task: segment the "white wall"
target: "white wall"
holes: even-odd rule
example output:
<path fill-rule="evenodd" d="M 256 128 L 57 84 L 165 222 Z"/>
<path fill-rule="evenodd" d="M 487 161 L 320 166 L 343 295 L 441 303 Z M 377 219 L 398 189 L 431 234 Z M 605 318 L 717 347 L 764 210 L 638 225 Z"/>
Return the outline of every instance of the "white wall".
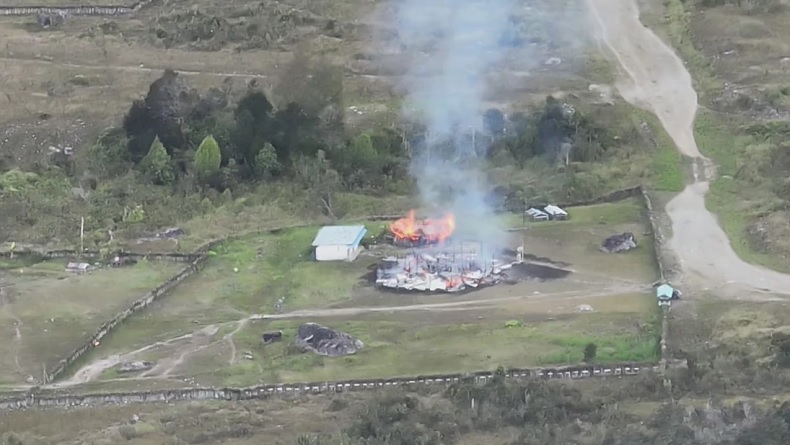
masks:
<path fill-rule="evenodd" d="M 315 255 L 317 261 L 341 261 L 348 260 L 349 256 L 349 247 L 344 245 L 329 245 L 325 246 L 320 246 L 316 247 Z"/>
<path fill-rule="evenodd" d="M 342 245 L 329 245 L 327 246 L 320 246 L 315 248 L 315 257 L 317 261 L 354 261 L 364 247 L 360 246 L 356 249 L 352 249 L 350 246 Z"/>

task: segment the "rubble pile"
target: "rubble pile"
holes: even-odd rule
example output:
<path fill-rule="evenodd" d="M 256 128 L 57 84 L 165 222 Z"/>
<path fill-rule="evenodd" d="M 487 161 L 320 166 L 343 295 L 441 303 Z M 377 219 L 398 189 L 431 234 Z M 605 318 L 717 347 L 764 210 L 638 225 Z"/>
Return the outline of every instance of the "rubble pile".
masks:
<path fill-rule="evenodd" d="M 601 251 L 608 253 L 617 253 L 629 251 L 637 247 L 636 239 L 633 233 L 629 232 L 623 232 L 625 233 L 613 235 L 605 239 L 600 248 Z"/>
<path fill-rule="evenodd" d="M 296 340 L 296 345 L 320 355 L 329 356 L 341 356 L 354 354 L 363 347 L 363 343 L 359 340 L 346 333 L 337 331 L 315 323 L 307 323 L 300 326 L 297 331 Z"/>
<path fill-rule="evenodd" d="M 422 252 L 414 251 L 405 255 L 394 257 L 388 257 L 382 260 L 377 271 L 376 285 L 384 288 L 420 291 L 433 291 L 456 292 L 471 288 L 497 284 L 506 279 L 505 271 L 511 269 L 513 265 L 523 262 L 523 249 L 519 248 L 516 261 L 508 261 L 495 258 L 483 259 L 477 250 Z"/>

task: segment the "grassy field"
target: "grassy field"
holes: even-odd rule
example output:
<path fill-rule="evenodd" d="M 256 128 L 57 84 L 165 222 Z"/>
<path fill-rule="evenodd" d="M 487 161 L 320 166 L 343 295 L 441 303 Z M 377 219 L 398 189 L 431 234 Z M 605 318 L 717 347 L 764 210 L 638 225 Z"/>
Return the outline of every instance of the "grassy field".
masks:
<path fill-rule="evenodd" d="M 663 32 L 683 57 L 692 73 L 703 104 L 695 124 L 695 135 L 701 152 L 718 163 L 720 177 L 712 183 L 707 202 L 708 207 L 717 214 L 737 254 L 748 261 L 784 272 L 790 272 L 790 247 L 786 194 L 777 191 L 787 175 L 782 170 L 782 141 L 787 138 L 784 126 L 767 123 L 788 118 L 789 91 L 784 88 L 788 80 L 787 40 L 790 36 L 785 24 L 790 15 L 786 9 L 762 10 L 768 5 L 756 5 L 740 8 L 732 5 L 693 9 L 683 2 L 672 0 L 667 2 L 663 21 L 656 13 L 646 15 L 645 21 Z"/>
<path fill-rule="evenodd" d="M 391 247 L 374 245 L 353 263 L 319 263 L 312 260 L 309 246 L 318 228 L 308 227 L 251 235 L 216 248 L 204 270 L 169 296 L 113 333 L 73 370 L 114 354 L 124 354 L 121 360 L 152 360 L 158 366 L 146 376 L 172 377 L 201 384 L 242 385 L 280 381 L 327 380 L 360 377 L 379 377 L 493 368 L 578 363 L 587 342 L 597 343 L 600 362 L 655 359 L 656 307 L 649 285 L 655 278 L 653 246 L 646 234 L 645 211 L 637 198 L 621 202 L 572 209 L 569 222 L 528 223 L 524 231 L 512 234 L 514 244 L 523 241 L 527 253 L 567 265 L 575 272 L 561 281 L 526 281 L 512 286 L 497 286 L 462 295 L 391 294 L 374 289 L 367 277 L 372 267 Z M 297 353 L 289 343 L 297 327 L 310 320 L 350 333 L 362 340 L 366 347 L 355 356 L 333 358 Z M 621 255 L 605 255 L 596 248 L 604 237 L 625 231 L 634 232 L 641 244 L 637 250 Z M 286 341 L 264 347 L 259 336 L 269 330 L 283 330 Z M 101 380 L 124 378 L 111 365 L 101 369 Z M 251 315 L 275 313 L 279 303 L 283 319 L 259 320 Z M 386 227 L 385 223 L 369 222 L 369 237 L 375 237 Z M 523 226 L 519 216 L 502 216 L 503 226 Z M 584 303 L 593 307 L 595 312 L 579 314 L 577 308 Z M 506 327 L 515 320 L 518 327 Z M 242 358 L 249 351 L 252 360 Z"/>
<path fill-rule="evenodd" d="M 5 264 L 10 267 L 0 271 L 3 287 L 0 302 L 0 317 L 3 321 L 3 334 L 7 341 L 3 342 L 0 379 L 4 383 L 21 383 L 30 376 L 40 379 L 43 369 L 50 369 L 71 350 L 80 345 L 104 322 L 110 319 L 114 314 L 127 307 L 145 292 L 152 289 L 179 269 L 179 265 L 171 263 L 154 263 L 142 262 L 128 269 L 99 270 L 85 275 L 76 276 L 65 272 L 65 262 L 49 261 L 36 264 Z"/>

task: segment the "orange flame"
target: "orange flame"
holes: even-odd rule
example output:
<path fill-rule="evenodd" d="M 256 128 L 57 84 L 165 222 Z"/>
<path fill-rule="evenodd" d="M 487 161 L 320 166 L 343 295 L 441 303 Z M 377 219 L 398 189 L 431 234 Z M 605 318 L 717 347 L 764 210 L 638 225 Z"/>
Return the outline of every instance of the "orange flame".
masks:
<path fill-rule="evenodd" d="M 415 219 L 415 210 L 410 210 L 406 217 L 398 219 L 390 224 L 390 230 L 397 239 L 401 240 L 418 241 L 422 239 L 427 242 L 442 242 L 446 240 L 451 236 L 455 229 L 456 223 L 454 215 L 450 213 L 440 219 L 426 219 L 419 221 Z"/>

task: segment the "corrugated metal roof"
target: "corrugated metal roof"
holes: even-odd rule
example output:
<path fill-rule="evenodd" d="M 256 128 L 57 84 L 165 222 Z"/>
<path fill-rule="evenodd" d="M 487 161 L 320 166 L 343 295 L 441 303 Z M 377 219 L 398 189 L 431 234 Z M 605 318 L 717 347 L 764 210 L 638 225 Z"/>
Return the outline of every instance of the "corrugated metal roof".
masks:
<path fill-rule="evenodd" d="M 312 244 L 313 247 L 331 245 L 344 245 L 349 246 L 358 244 L 367 232 L 366 228 L 360 224 L 353 226 L 325 226 L 320 229 Z"/>
<path fill-rule="evenodd" d="M 555 215 L 558 214 L 563 215 L 567 215 L 567 212 L 559 207 L 554 205 L 547 205 L 543 210 L 547 212 Z"/>
<path fill-rule="evenodd" d="M 671 286 L 665 284 L 660 286 L 656 289 L 656 293 L 658 297 L 672 297 L 674 290 Z"/>
<path fill-rule="evenodd" d="M 548 214 L 538 209 L 534 208 L 530 208 L 525 212 L 528 214 L 532 216 L 533 215 L 537 215 L 548 216 Z"/>

